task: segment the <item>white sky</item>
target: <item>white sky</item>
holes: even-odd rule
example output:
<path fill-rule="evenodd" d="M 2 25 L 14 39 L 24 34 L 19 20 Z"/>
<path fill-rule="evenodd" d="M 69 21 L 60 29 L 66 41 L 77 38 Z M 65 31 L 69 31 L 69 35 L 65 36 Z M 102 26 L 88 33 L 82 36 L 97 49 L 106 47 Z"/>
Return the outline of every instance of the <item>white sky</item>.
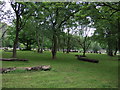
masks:
<path fill-rule="evenodd" d="M 6 11 L 9 10 L 14 14 L 9 15 L 12 16 L 14 16 L 15 15 L 13 10 L 9 2 L 11 0 L 0 0 L 1 1 L 5 1 L 6 3 L 3 9 L 4 12 L 8 12 Z M 5 18 L 6 16 L 6 19 L 5 19 L 0 22 L 4 22 L 8 24 L 9 25 L 10 25 L 12 24 L 8 21 L 12 21 L 10 19 L 12 18 L 7 18 L 7 16 L 8 15 L 4 15 Z"/>

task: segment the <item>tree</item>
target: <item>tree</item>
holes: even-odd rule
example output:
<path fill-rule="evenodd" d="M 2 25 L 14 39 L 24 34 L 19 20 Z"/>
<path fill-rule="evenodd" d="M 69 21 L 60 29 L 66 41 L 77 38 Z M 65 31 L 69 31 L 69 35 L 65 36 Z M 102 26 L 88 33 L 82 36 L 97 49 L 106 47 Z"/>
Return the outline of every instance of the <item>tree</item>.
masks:
<path fill-rule="evenodd" d="M 98 53 L 98 52 L 101 48 L 99 44 L 100 43 L 94 42 L 92 46 L 92 51 L 93 49 L 94 53 Z"/>
<path fill-rule="evenodd" d="M 63 25 L 67 22 L 66 21 L 70 19 L 70 17 L 73 17 L 75 13 L 77 13 L 80 9 L 80 5 L 75 3 L 48 3 L 46 4 L 45 2 L 44 8 L 49 12 L 49 16 L 48 20 L 50 21 L 50 24 L 52 32 L 52 59 L 55 59 L 56 57 L 57 49 L 58 41 L 57 39 L 59 35 L 59 31 L 62 29 L 60 29 L 62 26 Z"/>
<path fill-rule="evenodd" d="M 32 6 L 31 3 L 25 2 L 27 3 L 21 2 L 16 2 L 12 3 L 11 1 L 11 5 L 14 11 L 16 16 L 15 24 L 16 28 L 15 26 L 16 30 L 16 34 L 13 47 L 13 53 L 12 57 L 16 57 L 16 49 L 19 37 L 19 32 L 23 29 L 28 18 L 31 16 L 32 12 L 34 9 L 29 8 Z"/>
<path fill-rule="evenodd" d="M 113 3 L 115 2 L 111 3 L 113 2 L 110 3 L 93 3 L 91 6 L 92 9 L 90 13 L 91 18 L 94 23 L 94 25 L 96 29 L 94 36 L 95 36 L 97 41 L 102 42 L 105 44 L 107 44 L 107 53 L 109 56 L 113 56 L 113 51 L 115 50 L 116 53 L 118 49 L 118 40 L 119 42 L 118 36 L 119 30 L 118 32 L 119 26 L 119 8 L 116 7 L 119 7 L 119 3 Z"/>
<path fill-rule="evenodd" d="M 77 41 L 83 50 L 83 55 L 84 57 L 87 50 L 88 50 L 91 43 L 90 37 L 89 36 L 90 28 L 87 26 L 81 26 L 81 29 L 78 30 L 78 36 L 80 36 L 76 38 L 77 40 Z"/>
<path fill-rule="evenodd" d="M 26 22 L 26 24 L 19 34 L 19 42 L 25 45 L 26 46 L 25 50 L 31 50 L 32 47 L 31 46 L 36 42 L 35 39 L 35 35 L 34 37 L 35 33 L 35 28 L 33 27 L 29 27 L 33 25 L 32 20 L 30 17 Z"/>

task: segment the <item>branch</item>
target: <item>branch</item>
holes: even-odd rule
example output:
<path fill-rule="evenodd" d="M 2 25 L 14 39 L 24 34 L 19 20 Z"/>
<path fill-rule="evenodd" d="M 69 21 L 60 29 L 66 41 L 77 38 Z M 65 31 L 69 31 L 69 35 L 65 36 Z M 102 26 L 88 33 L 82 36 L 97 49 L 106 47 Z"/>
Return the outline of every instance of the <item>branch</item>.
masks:
<path fill-rule="evenodd" d="M 86 48 L 87 49 L 88 49 L 91 43 L 90 41 Z"/>
<path fill-rule="evenodd" d="M 58 27 L 59 28 L 60 28 L 62 24 L 68 20 L 72 15 L 73 17 L 75 13 L 79 12 L 79 10 L 78 10 L 74 12 L 69 15 L 70 16 L 65 17 L 63 21 L 62 20 Z"/>
<path fill-rule="evenodd" d="M 3 33 L 1 38 L 3 38 L 5 34 L 7 31 L 6 29 Z"/>
<path fill-rule="evenodd" d="M 97 5 L 99 6 L 106 6 L 116 11 L 120 11 L 120 9 L 112 7 L 111 5 L 104 3 L 100 4 Z"/>
<path fill-rule="evenodd" d="M 115 13 L 118 11 L 114 11 L 114 12 L 111 13 L 113 14 L 110 14 L 110 17 Z"/>
<path fill-rule="evenodd" d="M 28 16 L 24 21 L 23 23 L 21 20 L 20 27 L 19 31 L 24 28 L 24 27 L 26 23 L 26 22 L 30 16 Z"/>
<path fill-rule="evenodd" d="M 1 29 L 7 25 L 5 24 L 3 26 L 2 24 L 2 28 L 1 26 L 0 29 Z"/>
<path fill-rule="evenodd" d="M 82 48 L 84 47 L 83 44 L 81 44 L 80 40 L 77 39 L 77 40 Z"/>

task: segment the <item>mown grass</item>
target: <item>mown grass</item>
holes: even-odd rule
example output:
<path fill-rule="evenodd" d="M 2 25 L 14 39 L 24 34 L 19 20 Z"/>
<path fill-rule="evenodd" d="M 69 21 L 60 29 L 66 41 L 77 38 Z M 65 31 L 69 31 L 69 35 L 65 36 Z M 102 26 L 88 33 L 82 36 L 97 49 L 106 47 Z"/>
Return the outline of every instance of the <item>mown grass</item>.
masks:
<path fill-rule="evenodd" d="M 6 88 L 116 88 L 118 85 L 118 62 L 117 57 L 110 57 L 104 54 L 87 54 L 87 58 L 96 59 L 100 61 L 98 64 L 94 63 L 86 62 L 77 60 L 75 56 L 74 55 L 79 53 L 77 53 L 63 54 L 62 52 L 58 52 L 57 54 L 57 58 L 56 60 L 52 60 L 51 57 L 51 53 L 49 52 L 44 52 L 43 54 L 39 54 L 35 52 L 31 51 L 18 51 L 18 58 L 26 59 L 30 59 L 29 60 L 28 62 L 17 61 L 11 62 L 2 62 L 2 66 L 5 67 L 25 67 L 43 65 L 50 65 L 52 66 L 52 70 L 50 71 L 31 71 L 33 72 L 27 71 L 23 71 L 19 70 L 5 74 L 2 75 L 2 86 Z M 3 52 L 3 57 L 6 58 L 10 58 L 12 54 L 11 52 Z"/>

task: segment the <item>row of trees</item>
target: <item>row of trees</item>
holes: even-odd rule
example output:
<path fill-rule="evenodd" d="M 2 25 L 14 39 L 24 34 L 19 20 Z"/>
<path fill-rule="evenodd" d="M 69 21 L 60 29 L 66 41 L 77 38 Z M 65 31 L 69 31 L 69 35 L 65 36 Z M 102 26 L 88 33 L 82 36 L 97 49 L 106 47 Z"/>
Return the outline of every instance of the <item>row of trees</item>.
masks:
<path fill-rule="evenodd" d="M 13 40 L 14 44 L 13 45 L 13 57 L 16 57 L 16 49 L 19 41 L 19 43 L 21 43 L 26 46 L 26 49 L 29 50 L 31 49 L 31 46 L 37 46 L 38 48 L 38 52 L 41 53 L 43 52 L 43 47 L 47 47 L 51 49 L 52 51 L 52 59 L 56 59 L 56 54 L 59 49 L 63 49 L 63 53 L 67 48 L 67 53 L 69 53 L 71 48 L 72 49 L 77 49 L 82 48 L 83 50 L 83 55 L 85 56 L 86 51 L 92 46 L 94 46 L 94 50 L 99 47 L 101 46 L 107 49 L 108 55 L 113 56 L 113 51 L 115 51 L 115 55 L 118 50 L 120 51 L 118 47 L 120 39 L 118 35 L 120 35 L 119 28 L 119 10 L 120 12 L 119 5 L 120 3 L 94 3 L 84 2 L 80 3 L 66 2 L 33 2 L 10 2 L 15 14 L 15 19 L 13 19 L 13 24 L 7 28 L 8 32 L 9 33 L 7 33 L 10 40 Z M 92 36 L 90 35 L 93 30 L 94 27 L 96 29 L 93 35 Z M 100 45 L 97 44 L 99 43 Z"/>

